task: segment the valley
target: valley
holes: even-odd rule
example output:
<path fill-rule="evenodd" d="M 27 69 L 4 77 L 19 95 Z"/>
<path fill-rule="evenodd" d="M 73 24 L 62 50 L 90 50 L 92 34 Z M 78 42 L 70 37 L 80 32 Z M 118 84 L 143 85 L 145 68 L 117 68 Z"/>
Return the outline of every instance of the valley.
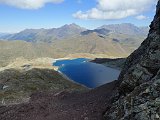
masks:
<path fill-rule="evenodd" d="M 38 30 L 32 29 L 25 30 L 21 32 L 14 34 L 2 34 L 0 37 L 3 40 L 0 40 L 0 84 L 2 88 L 0 92 L 1 94 L 1 98 L 0 100 L 2 105 L 7 104 L 16 104 L 26 102 L 31 98 L 29 96 L 38 91 L 55 91 L 59 92 L 64 90 L 75 91 L 79 92 L 88 90 L 88 89 L 97 87 L 109 82 L 113 81 L 117 79 L 120 72 L 119 65 L 122 69 L 123 62 L 115 62 L 115 58 L 127 57 L 129 54 L 137 48 L 145 37 L 143 30 L 131 24 L 127 24 L 113 25 L 113 29 L 110 28 L 109 30 L 105 27 L 92 30 L 88 30 L 79 26 L 75 24 L 71 24 L 69 25 L 65 25 L 59 28 L 55 28 L 47 30 L 43 29 Z M 72 59 L 76 59 L 79 58 L 83 58 L 93 60 L 96 58 L 110 58 L 110 61 L 106 61 L 106 64 L 102 63 L 102 65 L 90 62 L 82 63 L 81 62 L 74 65 L 62 67 L 63 66 L 52 66 L 54 61 L 67 60 L 67 59 L 73 63 Z M 121 26 L 128 26 L 126 33 L 119 33 L 114 30 L 115 26 L 122 28 Z M 131 34 L 127 33 L 129 28 L 131 32 L 132 30 Z M 109 65 L 113 61 L 114 66 Z M 142 34 L 138 35 L 140 30 Z M 135 31 L 139 29 L 138 33 Z M 17 84 L 19 86 L 16 88 Z M 21 88 L 22 90 L 18 92 Z M 77 74 L 70 74 L 75 73 Z"/>
<path fill-rule="evenodd" d="M 9 64 L 17 58 L 22 57 L 26 59 L 32 59 L 44 57 L 47 57 L 55 59 L 58 58 L 63 58 L 67 57 L 72 58 L 84 58 L 82 57 L 91 58 L 117 58 L 126 57 L 137 48 L 138 48 L 141 43 L 146 36 L 148 29 L 145 30 L 135 26 L 133 24 L 129 24 L 125 23 L 126 24 L 109 25 L 108 30 L 106 27 L 98 28 L 94 30 L 88 30 L 79 26 L 75 24 L 65 25 L 59 28 L 47 29 L 28 29 L 15 34 L 5 35 L 0 36 L 0 66 L 3 67 Z M 120 31 L 123 27 L 123 33 L 120 33 L 114 30 L 116 26 Z"/>
<path fill-rule="evenodd" d="M 9 26 L 8 18 L 13 18 L 12 24 L 15 22 L 16 29 L 21 31 L 10 34 L 4 32 L 0 33 L 0 120 L 160 120 L 160 0 L 157 1 L 156 12 L 154 8 L 155 1 L 135 1 L 129 2 L 125 0 L 118 1 L 98 0 L 92 4 L 85 1 L 65 1 L 61 0 L 45 1 L 10 1 L 6 0 L 6 2 L 0 2 L 1 10 L 8 10 L 6 16 L 2 16 L 2 20 L 4 24 Z M 81 25 L 78 25 L 74 23 L 55 28 L 47 28 L 49 25 L 60 26 L 64 22 L 68 23 L 71 21 L 75 21 Z M 152 16 L 153 12 L 155 15 L 149 27 L 145 26 Z M 13 26 L 8 29 L 1 24 L 7 31 L 13 30 Z M 21 30 L 20 28 L 27 28 L 32 25 L 33 28 Z M 7 16 L 12 15 L 12 11 L 16 13 L 14 17 Z M 44 25 L 44 28 L 40 28 L 40 24 Z M 71 11 L 74 11 L 71 19 Z M 7 21 L 3 21 L 4 17 Z M 128 21 L 132 23 L 124 23 Z M 103 22 L 108 23 L 102 25 Z M 15 20 L 16 16 L 19 18 Z M 0 10 L 0 15 L 2 15 Z"/>

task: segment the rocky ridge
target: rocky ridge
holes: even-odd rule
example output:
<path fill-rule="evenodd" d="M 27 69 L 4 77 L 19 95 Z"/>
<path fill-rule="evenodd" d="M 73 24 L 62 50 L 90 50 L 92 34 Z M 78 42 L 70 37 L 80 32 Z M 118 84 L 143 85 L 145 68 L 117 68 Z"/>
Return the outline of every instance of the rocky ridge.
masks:
<path fill-rule="evenodd" d="M 131 54 L 127 59 L 123 69 L 119 78 L 120 83 L 119 90 L 118 94 L 113 98 L 114 102 L 112 104 L 107 110 L 105 114 L 105 119 L 108 120 L 159 120 L 160 118 L 160 1 L 158 1 L 157 9 L 156 14 L 153 21 L 150 26 L 150 29 L 149 34 L 147 38 L 136 51 Z"/>

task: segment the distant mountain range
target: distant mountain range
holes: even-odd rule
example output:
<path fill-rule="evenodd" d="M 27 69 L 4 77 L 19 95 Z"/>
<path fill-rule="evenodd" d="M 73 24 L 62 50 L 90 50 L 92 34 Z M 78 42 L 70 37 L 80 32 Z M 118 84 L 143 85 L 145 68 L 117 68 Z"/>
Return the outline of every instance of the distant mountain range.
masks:
<path fill-rule="evenodd" d="M 68 37 L 77 35 L 81 33 L 81 32 L 86 30 L 86 29 L 79 26 L 75 24 L 71 24 L 69 25 L 65 25 L 59 28 L 45 29 L 41 28 L 43 29 L 27 29 L 18 33 L 14 34 L 5 35 L 0 37 L 1 39 L 14 40 L 21 40 L 29 42 L 53 42 L 54 40 L 61 39 Z"/>
<path fill-rule="evenodd" d="M 132 24 L 128 23 L 125 23 L 121 24 L 116 24 L 108 25 L 104 25 L 98 28 L 100 29 L 104 28 L 102 29 L 107 29 L 115 33 L 119 33 L 129 35 L 138 35 L 147 36 L 147 35 L 149 31 L 149 27 L 138 27 Z"/>
<path fill-rule="evenodd" d="M 45 29 L 27 29 L 18 33 L 14 34 L 0 35 L 0 39 L 11 40 L 21 40 L 29 42 L 45 42 L 49 43 L 54 41 L 56 40 L 60 40 L 68 38 L 75 36 L 86 35 L 93 33 L 97 33 L 98 35 L 109 36 L 107 35 L 111 33 L 114 34 L 122 34 L 130 36 L 141 36 L 146 37 L 146 36 L 148 33 L 149 28 L 147 27 L 138 27 L 134 25 L 129 23 L 119 24 L 108 25 L 104 25 L 96 29 L 92 30 L 88 30 L 73 23 L 74 24 L 65 25 L 59 28 Z"/>
<path fill-rule="evenodd" d="M 6 36 L 11 34 L 8 33 L 0 33 L 0 37 Z"/>
<path fill-rule="evenodd" d="M 23 57 L 29 59 L 34 58 L 45 57 L 58 58 L 70 56 L 69 57 L 75 56 L 78 57 L 83 57 L 85 56 L 94 58 L 97 57 L 126 57 L 132 52 L 139 47 L 142 41 L 147 37 L 148 29 L 147 27 L 137 27 L 131 24 L 108 25 L 99 27 L 99 28 L 92 30 L 88 30 L 79 26 L 75 24 L 71 24 L 69 25 L 65 25 L 59 28 L 47 29 L 27 29 L 18 33 L 14 34 L 4 35 L 0 36 L 0 50 L 0 66 L 4 66 L 14 59 L 18 57 Z"/>

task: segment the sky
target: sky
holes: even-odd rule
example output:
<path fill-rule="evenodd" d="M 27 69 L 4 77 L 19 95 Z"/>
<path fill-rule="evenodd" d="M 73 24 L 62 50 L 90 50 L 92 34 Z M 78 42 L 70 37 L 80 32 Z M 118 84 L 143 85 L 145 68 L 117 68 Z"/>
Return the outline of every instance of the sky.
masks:
<path fill-rule="evenodd" d="M 157 0 L 0 0 L 0 32 L 7 33 L 13 33 L 21 31 L 21 30 L 33 28 L 33 29 L 46 28 L 56 28 L 68 24 L 74 23 L 86 28 L 90 29 L 94 29 L 100 26 L 110 24 L 131 23 L 140 26 L 149 26 L 154 17 Z"/>

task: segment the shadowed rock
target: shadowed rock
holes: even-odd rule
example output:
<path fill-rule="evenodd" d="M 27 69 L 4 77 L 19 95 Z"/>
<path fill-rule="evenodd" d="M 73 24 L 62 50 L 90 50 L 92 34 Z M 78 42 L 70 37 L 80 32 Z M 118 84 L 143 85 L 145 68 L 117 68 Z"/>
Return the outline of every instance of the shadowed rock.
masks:
<path fill-rule="evenodd" d="M 121 119 L 126 120 L 159 120 L 160 118 L 160 64 L 160 1 L 158 1 L 157 9 L 156 14 L 153 21 L 150 26 L 150 30 L 147 38 L 136 51 L 131 54 L 127 59 L 123 69 L 119 78 L 120 83 L 119 90 L 119 99 L 115 98 L 113 99 L 117 102 L 113 102 L 109 109 L 106 111 L 105 115 L 105 119 L 108 120 L 117 120 Z"/>

